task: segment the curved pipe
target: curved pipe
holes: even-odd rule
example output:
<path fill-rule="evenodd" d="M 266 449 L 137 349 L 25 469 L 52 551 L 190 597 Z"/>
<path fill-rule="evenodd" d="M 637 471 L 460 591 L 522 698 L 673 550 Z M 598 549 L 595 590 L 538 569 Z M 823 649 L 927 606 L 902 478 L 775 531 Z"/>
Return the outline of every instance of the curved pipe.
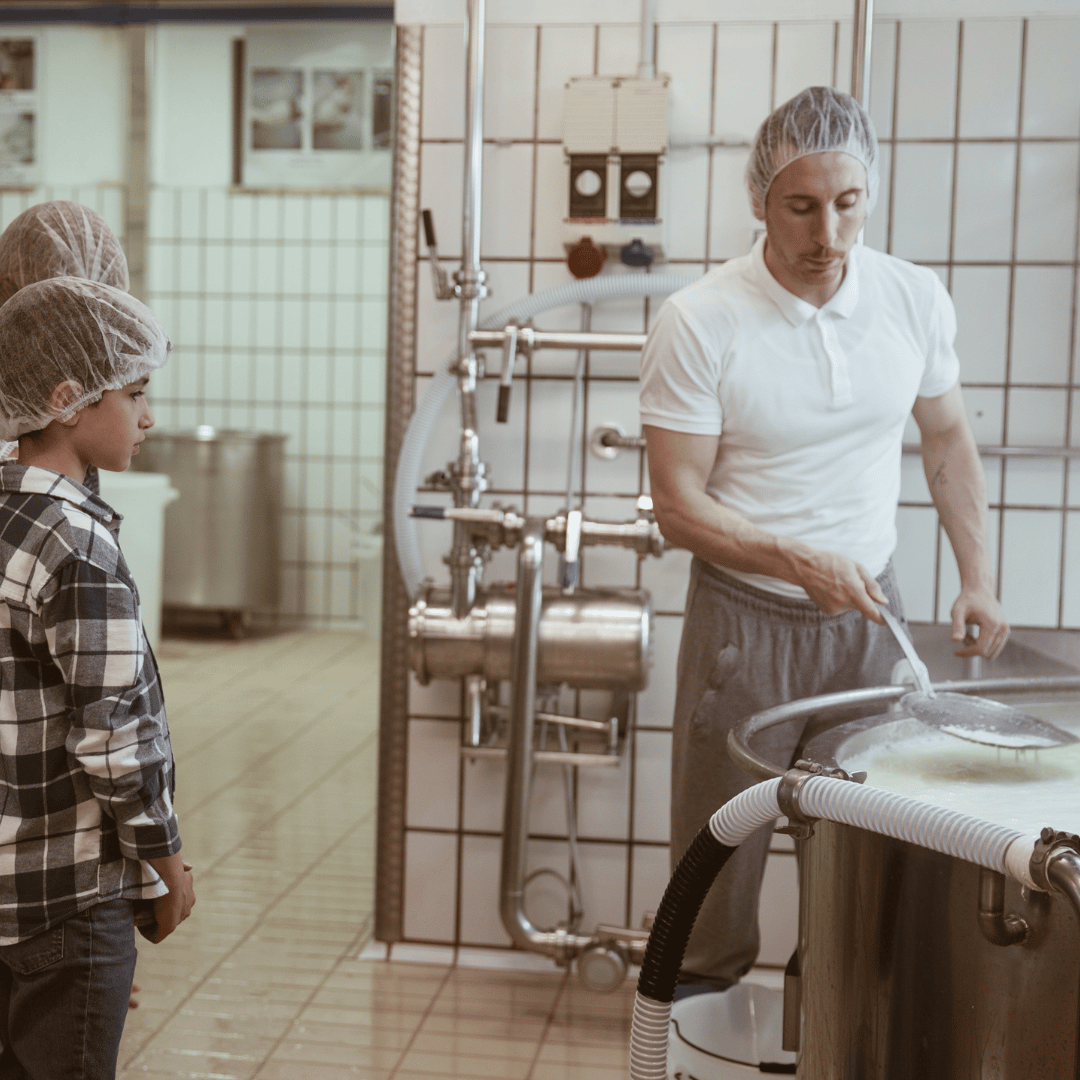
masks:
<path fill-rule="evenodd" d="M 984 938 L 992 944 L 1005 947 L 1026 942 L 1031 929 L 1025 919 L 1015 914 L 1004 915 L 1005 875 L 983 867 L 980 872 L 978 910 L 978 923 Z"/>
<path fill-rule="evenodd" d="M 525 911 L 524 894 L 535 713 L 545 525 L 543 518 L 528 518 L 523 526 L 517 562 L 515 627 L 511 677 L 511 694 L 500 878 L 500 917 L 516 947 L 550 956 L 563 963 L 577 954 L 593 939 L 555 931 L 541 931 L 532 924 Z"/>
<path fill-rule="evenodd" d="M 668 1027 L 678 970 L 701 902 L 717 874 L 740 842 L 756 829 L 780 816 L 780 779 L 773 778 L 744 791 L 715 812 L 680 861 L 657 912 L 641 969 L 631 1037 L 630 1080 L 666 1080 Z M 820 775 L 800 773 L 791 788 L 795 807 L 803 819 L 821 819 L 862 828 L 960 858 L 1001 873 L 1006 870 L 1009 848 L 1024 837 L 1018 832 L 952 811 L 930 806 L 912 798 Z M 1053 883 L 1069 894 L 1080 915 L 1080 857 L 1071 852 L 1055 857 L 1047 871 Z"/>
<path fill-rule="evenodd" d="M 424 451 L 429 437 L 448 399 L 458 384 L 459 355 L 456 348 L 437 369 L 428 389 L 417 405 L 406 430 L 396 464 L 392 497 L 394 542 L 403 582 L 411 600 L 418 596 L 424 574 L 416 521 L 410 515 L 421 478 Z M 698 281 L 698 275 L 664 274 L 615 274 L 569 283 L 525 296 L 483 321 L 481 329 L 501 329 L 514 320 L 524 322 L 550 309 L 609 299 L 666 295 Z"/>
<path fill-rule="evenodd" d="M 1047 869 L 1047 876 L 1051 884 L 1068 898 L 1080 921 L 1080 853 L 1068 850 L 1051 860 Z"/>

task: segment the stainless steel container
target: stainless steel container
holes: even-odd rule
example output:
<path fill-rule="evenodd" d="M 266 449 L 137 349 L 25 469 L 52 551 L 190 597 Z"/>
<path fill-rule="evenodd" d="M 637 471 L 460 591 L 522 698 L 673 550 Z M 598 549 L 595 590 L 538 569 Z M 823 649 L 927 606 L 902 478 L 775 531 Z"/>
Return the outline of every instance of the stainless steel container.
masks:
<path fill-rule="evenodd" d="M 1028 921 L 1031 936 L 1024 944 L 994 945 L 979 928 L 980 870 L 976 865 L 856 828 L 822 821 L 815 824 L 813 837 L 801 843 L 799 954 L 800 972 L 785 1005 L 801 1000 L 798 1076 L 806 1080 L 1074 1080 L 1080 1078 L 1080 929 L 1076 912 L 1062 894 L 1024 893 L 1014 881 L 1006 884 L 1004 910 Z M 844 723 L 810 742 L 804 756 L 827 766 L 841 765 L 869 741 L 902 741 L 915 721 L 890 714 Z M 814 713 L 814 700 L 798 703 Z"/>
<path fill-rule="evenodd" d="M 552 587 L 544 590 L 539 628 L 538 683 L 564 683 L 583 688 L 624 688 L 635 692 L 645 687 L 650 660 L 652 611 L 648 592 L 627 590 L 578 590 L 570 595 Z M 475 606 L 463 620 L 454 618 L 449 590 L 428 587 L 409 611 L 410 663 L 422 683 L 434 677 L 453 678 L 476 674 L 493 681 L 510 679 L 516 605 L 513 585 L 495 585 L 479 593 Z"/>
<path fill-rule="evenodd" d="M 227 612 L 267 611 L 275 609 L 279 600 L 281 508 L 284 435 L 225 430 L 202 425 L 193 431 L 178 433 L 150 431 L 133 463 L 139 470 L 168 474 L 180 497 L 166 510 L 163 597 L 165 604 Z"/>

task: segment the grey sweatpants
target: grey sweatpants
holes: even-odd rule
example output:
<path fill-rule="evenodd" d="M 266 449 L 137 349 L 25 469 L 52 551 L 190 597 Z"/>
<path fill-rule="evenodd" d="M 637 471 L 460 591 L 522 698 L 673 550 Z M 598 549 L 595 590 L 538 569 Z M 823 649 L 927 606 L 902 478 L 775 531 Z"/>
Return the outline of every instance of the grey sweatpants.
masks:
<path fill-rule="evenodd" d="M 732 762 L 727 754 L 727 732 L 745 717 L 782 703 L 836 691 L 888 684 L 894 663 L 904 656 L 888 629 L 853 611 L 829 618 L 810 601 L 773 595 L 729 577 L 702 560 L 693 559 L 679 659 L 673 738 L 672 785 L 672 867 L 716 809 L 755 781 Z M 699 913 L 683 963 L 682 981 L 712 983 L 720 990 L 734 983 L 753 966 L 759 950 L 758 901 L 772 829 L 764 828 L 743 842 L 714 884 Z M 753 740 L 756 749 L 780 767 L 790 765 L 803 734 L 803 724 L 793 723 L 769 729 Z M 903 611 L 891 563 L 878 579 L 894 613 L 903 620 Z"/>

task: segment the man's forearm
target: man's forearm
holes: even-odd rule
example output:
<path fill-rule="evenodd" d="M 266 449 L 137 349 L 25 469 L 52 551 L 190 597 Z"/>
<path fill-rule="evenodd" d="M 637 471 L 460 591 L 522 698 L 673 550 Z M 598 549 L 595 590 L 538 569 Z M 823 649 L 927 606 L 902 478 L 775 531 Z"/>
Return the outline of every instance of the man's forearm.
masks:
<path fill-rule="evenodd" d="M 967 423 L 930 435 L 923 434 L 922 453 L 924 468 L 932 498 L 955 555 L 959 569 L 962 587 L 995 589 L 989 550 L 987 522 L 988 512 L 985 476 L 977 448 Z"/>

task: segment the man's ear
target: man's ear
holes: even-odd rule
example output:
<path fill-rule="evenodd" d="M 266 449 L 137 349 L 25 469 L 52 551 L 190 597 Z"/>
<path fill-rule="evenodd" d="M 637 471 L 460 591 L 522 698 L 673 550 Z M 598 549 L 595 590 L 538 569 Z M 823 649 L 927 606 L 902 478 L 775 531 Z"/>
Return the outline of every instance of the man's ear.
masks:
<path fill-rule="evenodd" d="M 65 380 L 57 385 L 50 396 L 49 404 L 50 410 L 59 422 L 66 426 L 73 427 L 77 425 L 81 410 L 67 417 L 62 416 L 67 412 L 83 393 L 83 389 L 79 383 L 73 380 Z"/>

